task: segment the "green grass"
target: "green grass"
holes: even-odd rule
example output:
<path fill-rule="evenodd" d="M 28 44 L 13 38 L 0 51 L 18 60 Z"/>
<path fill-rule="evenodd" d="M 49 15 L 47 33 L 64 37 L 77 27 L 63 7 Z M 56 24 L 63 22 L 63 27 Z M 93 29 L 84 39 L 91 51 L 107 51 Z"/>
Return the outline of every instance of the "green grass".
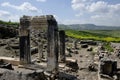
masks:
<path fill-rule="evenodd" d="M 92 33 L 90 32 L 95 33 L 101 34 L 105 35 L 103 34 L 110 36 L 116 37 L 120 37 L 120 30 L 90 30 L 86 32 L 88 32 Z"/>
<path fill-rule="evenodd" d="M 114 51 L 110 44 L 111 43 L 104 43 L 103 45 L 105 49 L 106 50 L 110 52 L 113 52 Z"/>
<path fill-rule="evenodd" d="M 83 31 L 71 30 L 67 30 L 65 31 L 67 36 L 79 39 L 86 39 L 95 40 L 109 42 L 120 42 L 120 33 L 118 30 L 117 32 L 115 31 L 110 30 L 112 31 L 108 30 L 109 31 L 105 30 L 101 31 L 102 30 L 98 31 L 97 30 L 95 31 Z M 105 34 L 105 32 L 106 32 L 106 33 Z M 119 35 L 119 36 L 118 37 L 118 35 Z"/>

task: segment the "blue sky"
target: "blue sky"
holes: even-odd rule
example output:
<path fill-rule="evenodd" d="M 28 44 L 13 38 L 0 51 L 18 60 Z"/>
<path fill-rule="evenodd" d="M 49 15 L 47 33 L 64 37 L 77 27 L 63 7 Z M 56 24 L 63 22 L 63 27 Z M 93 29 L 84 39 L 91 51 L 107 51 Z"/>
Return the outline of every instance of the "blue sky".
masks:
<path fill-rule="evenodd" d="M 10 21 L 8 20 L 15 21 L 19 21 L 19 18 L 24 15 L 36 16 L 43 15 L 47 15 L 51 14 L 54 15 L 57 20 L 59 24 L 81 24 L 90 23 L 98 25 L 118 26 L 120 26 L 120 0 L 0 0 L 0 20 Z"/>

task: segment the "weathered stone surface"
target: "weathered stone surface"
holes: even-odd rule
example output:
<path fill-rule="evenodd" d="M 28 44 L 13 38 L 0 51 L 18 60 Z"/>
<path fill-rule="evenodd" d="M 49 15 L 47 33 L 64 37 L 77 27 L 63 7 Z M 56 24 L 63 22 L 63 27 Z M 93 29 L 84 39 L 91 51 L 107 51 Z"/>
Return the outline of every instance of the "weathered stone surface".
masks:
<path fill-rule="evenodd" d="M 79 40 L 75 40 L 74 43 L 74 48 L 77 49 L 78 49 L 78 45 L 77 45 Z"/>
<path fill-rule="evenodd" d="M 9 46 L 13 49 L 19 49 L 19 45 L 17 44 L 10 44 Z"/>
<path fill-rule="evenodd" d="M 79 54 L 78 50 L 75 50 L 74 52 L 75 54 Z"/>
<path fill-rule="evenodd" d="M 11 64 L 16 66 L 19 65 L 19 59 L 18 58 L 6 57 L 0 57 L 0 60 L 4 62 L 5 63 L 11 63 Z"/>
<path fill-rule="evenodd" d="M 39 53 L 38 52 L 38 48 L 36 47 L 32 47 L 31 50 L 31 54 Z"/>
<path fill-rule="evenodd" d="M 33 28 L 37 30 L 38 28 L 38 30 L 43 29 L 41 30 L 46 30 L 46 29 L 48 25 L 47 20 L 47 16 L 45 15 L 41 16 L 36 16 L 32 17 L 31 22 L 32 29 Z"/>
<path fill-rule="evenodd" d="M 98 65 L 94 63 L 91 63 L 88 67 L 89 71 L 98 71 Z"/>
<path fill-rule="evenodd" d="M 58 28 L 57 23 L 55 19 L 52 15 L 48 15 L 50 16 L 47 16 L 48 28 L 47 36 L 48 42 L 47 58 L 48 62 L 47 63 L 47 71 L 52 71 L 56 73 L 58 69 Z"/>
<path fill-rule="evenodd" d="M 59 35 L 60 43 L 60 47 L 59 45 L 60 51 L 59 50 L 60 53 L 60 61 L 66 62 L 65 61 L 65 57 L 66 59 L 65 52 L 65 32 L 66 31 L 62 30 L 60 32 L 59 30 Z"/>
<path fill-rule="evenodd" d="M 0 80 L 46 80 L 46 78 L 42 71 L 36 71 L 24 69 L 23 70 L 15 71 L 11 70 L 13 71 L 10 70 L 2 69 L 0 69 Z"/>
<path fill-rule="evenodd" d="M 12 65 L 13 64 L 7 63 L 6 63 L 2 60 L 0 60 L 0 68 L 8 69 L 13 70 Z"/>
<path fill-rule="evenodd" d="M 70 67 L 71 69 L 72 67 L 72 71 L 77 71 L 79 69 L 78 65 L 77 60 L 69 58 L 67 58 L 66 61 L 66 66 Z"/>
<path fill-rule="evenodd" d="M 18 31 L 16 29 L 8 27 L 0 26 L 0 38 L 11 38 L 16 36 L 17 34 L 18 36 Z"/>
<path fill-rule="evenodd" d="M 6 45 L 6 43 L 0 43 L 0 47 Z"/>
<path fill-rule="evenodd" d="M 38 47 L 38 57 L 39 61 L 41 61 L 43 57 L 43 52 L 44 44 L 47 44 L 47 32 L 48 28 L 47 17 L 46 15 L 41 15 L 43 16 L 33 16 L 31 19 L 31 29 L 32 33 L 31 36 L 32 34 L 32 39 L 35 44 L 35 45 L 33 46 Z"/>
<path fill-rule="evenodd" d="M 87 44 L 83 44 L 82 43 L 81 48 L 87 48 L 89 46 Z"/>
<path fill-rule="evenodd" d="M 115 80 L 120 80 L 120 71 L 119 71 L 115 74 L 117 75 L 117 79 Z"/>
<path fill-rule="evenodd" d="M 59 75 L 59 80 L 76 80 L 78 79 L 74 76 L 66 73 L 60 72 Z"/>
<path fill-rule="evenodd" d="M 97 42 L 96 42 L 92 40 L 83 40 L 79 43 L 82 44 L 93 45 L 97 45 Z"/>
<path fill-rule="evenodd" d="M 103 59 L 102 59 L 100 63 L 100 74 L 103 74 L 111 76 L 115 74 L 117 70 L 117 61 L 111 60 L 107 59 L 109 60 Z"/>
<path fill-rule="evenodd" d="M 57 23 L 55 19 L 52 15 L 48 15 L 44 16 L 37 16 L 33 17 L 29 16 L 23 16 L 20 20 L 20 30 L 19 28 L 20 32 L 20 59 L 21 63 L 30 63 L 31 60 L 30 55 L 31 55 L 30 52 L 30 25 L 32 30 L 31 35 L 34 35 L 34 37 L 32 37 L 32 40 L 34 40 L 37 47 L 38 47 L 39 57 L 40 59 L 42 53 L 40 52 L 42 52 L 42 48 L 44 48 L 44 46 L 45 45 L 41 45 L 41 43 L 43 44 L 44 42 L 48 44 L 47 47 L 47 62 L 48 60 L 47 64 L 48 68 L 47 66 L 47 71 L 52 71 L 56 72 L 58 67 L 58 28 Z M 36 37 L 40 37 L 41 38 L 36 38 Z M 35 38 L 37 39 L 34 39 Z"/>
<path fill-rule="evenodd" d="M 39 43 L 38 46 L 38 52 L 39 60 L 41 61 L 43 57 L 43 43 Z"/>
<path fill-rule="evenodd" d="M 87 50 L 88 51 L 92 51 L 94 49 L 92 47 L 88 47 Z"/>
<path fill-rule="evenodd" d="M 30 47 L 30 29 L 29 31 L 30 26 L 30 22 L 31 18 L 28 16 L 22 16 L 24 17 L 20 18 L 20 26 L 19 30 L 20 40 L 19 39 L 20 43 L 20 64 L 24 64 L 29 63 L 31 62 L 31 58 Z"/>

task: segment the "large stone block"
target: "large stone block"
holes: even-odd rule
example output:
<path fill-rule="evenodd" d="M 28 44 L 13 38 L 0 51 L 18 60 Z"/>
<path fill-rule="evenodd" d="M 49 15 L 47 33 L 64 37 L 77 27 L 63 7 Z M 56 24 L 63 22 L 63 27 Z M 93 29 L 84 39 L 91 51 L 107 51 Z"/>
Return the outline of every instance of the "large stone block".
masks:
<path fill-rule="evenodd" d="M 44 71 L 38 70 L 34 71 L 34 70 L 20 69 L 22 70 L 17 69 L 20 71 L 9 70 L 5 69 L 1 69 L 0 67 L 0 80 L 47 80 L 43 72 Z"/>
<path fill-rule="evenodd" d="M 117 61 L 111 60 L 106 60 L 102 59 L 100 63 L 100 74 L 110 75 L 111 76 L 115 74 L 117 70 Z"/>

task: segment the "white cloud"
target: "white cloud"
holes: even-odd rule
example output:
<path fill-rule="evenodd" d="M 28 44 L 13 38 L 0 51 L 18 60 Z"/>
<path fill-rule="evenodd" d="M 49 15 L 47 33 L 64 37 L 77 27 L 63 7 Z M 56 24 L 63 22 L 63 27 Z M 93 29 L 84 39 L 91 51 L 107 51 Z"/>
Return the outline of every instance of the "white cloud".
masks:
<path fill-rule="evenodd" d="M 89 6 L 88 7 L 88 11 L 93 12 L 104 13 L 108 12 L 109 8 L 109 6 L 106 2 L 102 1 L 97 1 L 99 2 L 93 3 Z"/>
<path fill-rule="evenodd" d="M 91 0 L 72 0 L 71 4 L 72 2 L 74 4 L 78 3 L 82 3 L 90 1 L 93 1 Z"/>
<path fill-rule="evenodd" d="M 73 4 L 72 7 L 74 10 L 84 10 L 85 8 L 85 4 L 79 3 L 75 3 L 77 4 Z"/>
<path fill-rule="evenodd" d="M 38 15 L 42 14 L 42 10 L 39 9 L 39 10 L 34 6 L 30 3 L 28 2 L 24 2 L 23 4 L 19 5 L 14 5 L 8 2 L 5 2 L 0 5 L 3 7 L 7 7 L 9 9 L 14 9 L 19 10 L 17 12 L 19 13 L 15 13 L 11 11 L 11 12 L 0 10 L 0 19 L 7 21 L 9 20 L 14 21 L 19 21 L 20 16 L 24 15 L 28 15 L 33 16 L 34 15 Z M 32 13 L 31 14 L 31 12 L 32 12 Z"/>
<path fill-rule="evenodd" d="M 19 10 L 24 11 L 37 12 L 39 11 L 37 8 L 30 3 L 29 2 L 25 2 L 22 4 L 18 6 L 16 5 L 14 5 L 8 2 L 5 2 L 1 4 L 2 5 L 0 6 L 13 8 Z"/>
<path fill-rule="evenodd" d="M 37 0 L 35 1 L 42 2 L 46 2 L 46 0 Z"/>
<path fill-rule="evenodd" d="M 108 23 L 113 21 L 112 25 L 113 23 L 115 26 L 117 21 L 118 22 L 120 26 L 120 18 L 119 20 L 120 14 L 120 3 L 114 4 L 109 4 L 109 2 L 101 1 L 99 0 L 95 2 L 96 1 L 90 0 L 72 0 L 71 2 L 71 6 L 73 9 L 74 10 L 78 12 L 75 16 L 79 17 L 79 15 L 84 17 L 84 16 L 86 17 L 87 15 L 88 20 L 94 21 L 93 22 L 93 23 L 97 23 L 110 24 Z M 83 15 L 80 15 L 81 14 Z"/>
<path fill-rule="evenodd" d="M 0 10 L 0 19 L 6 21 L 10 21 L 8 20 L 15 21 L 19 21 L 20 16 L 13 14 L 10 13 L 10 12 L 2 10 Z"/>
<path fill-rule="evenodd" d="M 8 11 L 0 10 L 0 17 L 5 16 L 9 16 L 10 14 Z"/>

